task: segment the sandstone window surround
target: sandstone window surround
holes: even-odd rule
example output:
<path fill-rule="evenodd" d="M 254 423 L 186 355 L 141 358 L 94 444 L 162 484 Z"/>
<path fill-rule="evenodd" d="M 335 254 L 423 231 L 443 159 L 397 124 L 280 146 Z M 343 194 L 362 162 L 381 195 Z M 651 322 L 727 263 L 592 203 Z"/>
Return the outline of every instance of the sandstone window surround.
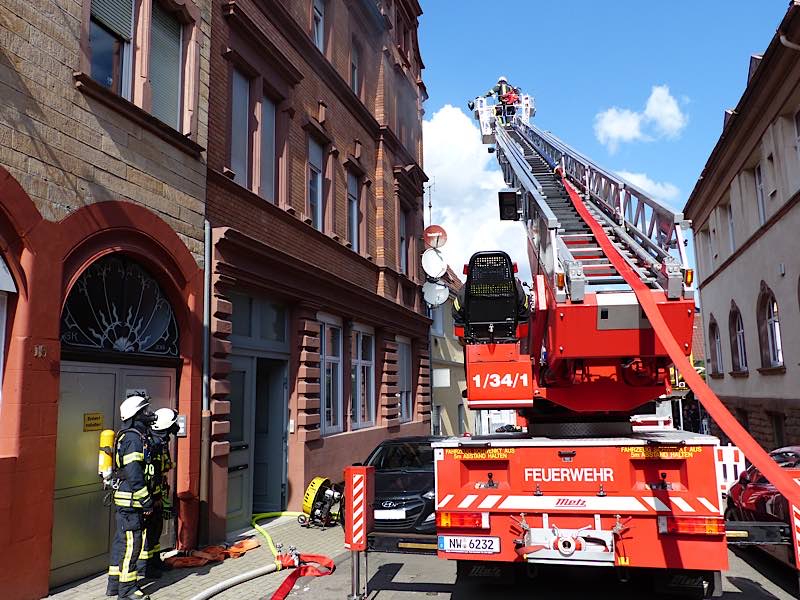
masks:
<path fill-rule="evenodd" d="M 180 148 L 196 155 L 202 150 L 197 144 L 200 64 L 200 10 L 193 0 L 133 0 L 129 6 L 126 0 L 87 0 L 83 5 L 81 40 L 80 71 L 75 73 L 76 87 L 136 121 Z M 94 41 L 96 52 L 108 52 L 110 47 L 102 42 L 110 36 L 115 40 L 111 63 L 112 81 L 97 81 L 92 78 L 92 66 L 99 63 L 92 56 Z"/>
<path fill-rule="evenodd" d="M 783 344 L 782 340 L 778 304 L 774 294 L 764 281 L 762 280 L 757 305 L 757 318 L 761 359 L 762 366 L 758 369 L 761 374 L 770 375 L 785 372 Z"/>

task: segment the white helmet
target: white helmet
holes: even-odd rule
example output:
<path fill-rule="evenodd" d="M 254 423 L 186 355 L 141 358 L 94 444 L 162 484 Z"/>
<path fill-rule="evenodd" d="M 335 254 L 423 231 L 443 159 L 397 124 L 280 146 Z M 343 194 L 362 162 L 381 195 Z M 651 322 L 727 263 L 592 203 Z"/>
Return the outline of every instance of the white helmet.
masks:
<path fill-rule="evenodd" d="M 177 421 L 178 415 L 177 411 L 170 408 L 160 408 L 155 411 L 156 420 L 151 426 L 152 431 L 165 431 L 174 425 Z"/>
<path fill-rule="evenodd" d="M 142 395 L 137 394 L 128 397 L 120 404 L 120 416 L 123 421 L 130 419 L 133 417 L 149 405 L 149 399 Z"/>
<path fill-rule="evenodd" d="M 508 81 L 506 77 L 507 76 L 502 75 L 498 77 L 498 83 L 507 83 Z"/>

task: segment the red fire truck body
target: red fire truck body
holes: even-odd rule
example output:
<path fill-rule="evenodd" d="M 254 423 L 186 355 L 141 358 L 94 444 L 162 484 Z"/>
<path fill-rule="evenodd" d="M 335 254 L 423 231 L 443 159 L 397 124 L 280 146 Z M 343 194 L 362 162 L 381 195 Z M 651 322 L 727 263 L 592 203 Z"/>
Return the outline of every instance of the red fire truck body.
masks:
<path fill-rule="evenodd" d="M 465 268 L 467 279 L 459 299 L 456 333 L 465 343 L 466 404 L 469 409 L 516 409 L 521 432 L 452 438 L 434 444 L 438 556 L 468 564 L 558 564 L 654 569 L 678 575 L 679 584 L 705 595 L 721 595 L 720 572 L 727 568 L 727 547 L 722 495 L 739 473 L 722 462 L 735 448 L 720 448 L 718 438 L 675 429 L 669 419 L 635 417 L 637 409 L 670 395 L 669 370 L 676 366 L 713 419 L 794 505 L 800 504 L 797 486 L 732 417 L 689 364 L 694 316 L 693 272 L 688 266 L 682 233 L 690 223 L 634 186 L 605 171 L 549 133 L 530 124 L 533 109 L 520 112 L 510 123 L 496 124 L 494 108 L 479 97 L 474 104 L 485 143 L 492 143 L 509 189 L 500 192 L 501 219 L 522 221 L 527 228 L 529 256 L 534 280 L 529 293 L 523 295 L 509 257 L 501 251 L 476 253 Z M 800 534 L 792 528 L 795 557 L 800 556 Z"/>

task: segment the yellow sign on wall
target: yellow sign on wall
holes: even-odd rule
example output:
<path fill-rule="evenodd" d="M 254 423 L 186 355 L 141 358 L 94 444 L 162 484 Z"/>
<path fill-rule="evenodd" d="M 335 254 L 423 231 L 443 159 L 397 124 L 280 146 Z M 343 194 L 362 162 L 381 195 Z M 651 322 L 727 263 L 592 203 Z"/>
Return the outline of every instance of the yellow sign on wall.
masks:
<path fill-rule="evenodd" d="M 103 429 L 104 415 L 101 411 L 94 413 L 83 413 L 83 432 L 94 431 L 99 431 Z"/>

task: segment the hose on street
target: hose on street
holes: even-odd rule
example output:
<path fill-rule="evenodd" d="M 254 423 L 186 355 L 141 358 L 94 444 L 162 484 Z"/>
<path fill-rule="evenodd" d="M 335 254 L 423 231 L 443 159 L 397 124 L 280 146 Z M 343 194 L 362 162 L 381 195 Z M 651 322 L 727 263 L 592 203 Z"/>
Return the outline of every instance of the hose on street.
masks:
<path fill-rule="evenodd" d="M 254 514 L 250 524 L 264 538 L 273 557 L 274 562 L 238 575 L 221 582 L 192 597 L 191 600 L 207 600 L 233 587 L 274 572 L 289 568 L 295 569 L 284 581 L 273 595 L 271 600 L 283 600 L 293 588 L 298 578 L 305 576 L 323 576 L 330 575 L 335 569 L 335 565 L 332 559 L 326 556 L 310 554 L 300 554 L 292 547 L 288 553 L 280 554 L 271 536 L 264 527 L 258 523 L 264 519 L 285 516 L 296 517 L 304 513 L 292 512 L 271 512 Z"/>

